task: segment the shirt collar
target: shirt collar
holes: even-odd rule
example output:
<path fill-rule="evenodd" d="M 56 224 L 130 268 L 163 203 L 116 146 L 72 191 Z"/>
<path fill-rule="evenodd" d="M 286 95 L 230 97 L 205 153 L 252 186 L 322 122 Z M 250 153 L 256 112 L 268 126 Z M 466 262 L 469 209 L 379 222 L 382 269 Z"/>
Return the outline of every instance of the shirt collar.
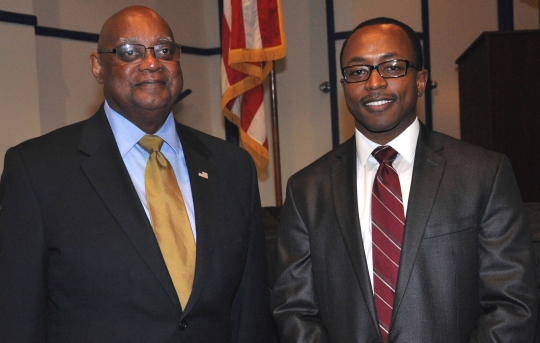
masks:
<path fill-rule="evenodd" d="M 133 148 L 146 133 L 143 131 L 130 121 L 111 108 L 105 100 L 104 110 L 111 127 L 121 155 L 123 157 Z M 171 111 L 167 117 L 163 125 L 155 134 L 163 139 L 168 146 L 170 146 L 176 155 L 179 155 L 181 148 L 180 140 L 176 131 L 176 127 L 174 117 Z"/>
<path fill-rule="evenodd" d="M 414 122 L 401 133 L 398 137 L 386 144 L 395 149 L 399 154 L 401 156 L 410 163 L 413 161 L 415 153 L 417 141 L 420 129 L 418 118 L 416 118 Z M 360 165 L 363 167 L 366 163 L 374 149 L 380 145 L 368 139 L 357 129 L 355 129 L 355 135 L 357 155 Z"/>

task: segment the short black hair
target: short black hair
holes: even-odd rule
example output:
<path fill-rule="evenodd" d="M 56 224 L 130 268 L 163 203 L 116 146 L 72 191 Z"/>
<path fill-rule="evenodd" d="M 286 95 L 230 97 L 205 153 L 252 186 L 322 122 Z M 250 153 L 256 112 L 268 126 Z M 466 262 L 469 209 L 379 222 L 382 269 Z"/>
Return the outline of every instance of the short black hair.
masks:
<path fill-rule="evenodd" d="M 422 47 L 420 39 L 415 31 L 411 27 L 404 23 L 394 19 L 385 17 L 378 17 L 371 19 L 367 20 L 359 24 L 349 35 L 344 42 L 340 54 L 340 68 L 343 68 L 342 62 L 343 54 L 344 49 L 347 44 L 350 37 L 358 30 L 364 27 L 369 26 L 389 24 L 395 25 L 399 27 L 404 30 L 410 41 L 413 49 L 414 59 L 414 63 L 418 65 L 421 70 L 423 67 L 423 58 Z"/>

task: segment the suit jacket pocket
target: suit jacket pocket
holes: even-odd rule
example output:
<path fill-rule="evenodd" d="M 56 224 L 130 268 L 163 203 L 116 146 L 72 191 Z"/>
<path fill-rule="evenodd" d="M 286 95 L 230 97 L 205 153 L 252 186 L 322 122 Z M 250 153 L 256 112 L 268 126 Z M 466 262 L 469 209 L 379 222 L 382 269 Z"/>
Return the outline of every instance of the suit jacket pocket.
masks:
<path fill-rule="evenodd" d="M 440 220 L 434 221 L 430 220 L 425 230 L 423 238 L 426 239 L 433 238 L 441 236 L 453 234 L 464 231 L 469 230 L 476 229 L 476 219 L 472 216 L 465 217 L 448 218 L 444 220 Z"/>

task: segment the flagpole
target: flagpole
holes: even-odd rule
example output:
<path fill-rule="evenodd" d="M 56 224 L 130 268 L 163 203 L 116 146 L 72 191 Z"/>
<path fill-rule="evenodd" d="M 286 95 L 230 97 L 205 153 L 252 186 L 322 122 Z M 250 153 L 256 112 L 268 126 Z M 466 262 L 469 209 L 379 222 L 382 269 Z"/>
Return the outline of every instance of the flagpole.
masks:
<path fill-rule="evenodd" d="M 280 155 L 279 132 L 278 121 L 277 98 L 276 84 L 275 69 L 275 62 L 273 62 L 273 67 L 269 75 L 270 78 L 271 104 L 272 137 L 273 156 L 274 176 L 276 206 L 281 207 L 283 202 L 282 201 L 282 191 L 281 174 Z"/>

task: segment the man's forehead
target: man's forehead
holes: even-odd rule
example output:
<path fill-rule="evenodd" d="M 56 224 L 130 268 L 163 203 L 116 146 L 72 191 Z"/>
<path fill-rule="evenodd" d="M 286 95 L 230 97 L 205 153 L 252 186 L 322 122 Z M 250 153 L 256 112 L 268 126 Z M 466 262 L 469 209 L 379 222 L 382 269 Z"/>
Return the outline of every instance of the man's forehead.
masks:
<path fill-rule="evenodd" d="M 375 55 L 365 56 L 353 56 L 346 61 L 349 63 L 366 63 L 370 62 L 371 64 L 371 59 L 374 57 L 378 58 L 378 59 L 383 61 L 395 59 L 403 57 L 397 52 L 382 52 L 374 56 Z"/>
<path fill-rule="evenodd" d="M 117 40 L 121 43 L 126 44 L 139 44 L 143 42 L 143 40 L 146 41 L 148 40 L 148 36 L 143 38 L 138 36 L 133 36 L 131 37 L 121 37 Z M 169 43 L 174 41 L 172 37 L 168 36 L 156 36 L 156 37 L 152 39 L 154 41 L 158 43 Z"/>
<path fill-rule="evenodd" d="M 409 39 L 403 30 L 397 26 L 393 25 L 374 25 L 361 28 L 354 32 L 344 50 L 344 55 L 349 55 L 350 59 L 360 63 L 364 57 L 363 54 L 371 56 L 377 56 L 383 59 L 399 58 L 409 54 L 412 50 Z M 360 49 L 362 54 L 358 55 Z"/>
<path fill-rule="evenodd" d="M 143 37 L 156 36 L 156 40 L 160 37 L 172 37 L 172 32 L 169 26 L 161 16 L 154 12 L 146 8 L 135 7 L 135 8 L 119 12 L 108 19 L 104 25 L 101 32 L 103 36 L 105 36 L 115 41 L 122 39 L 127 39 L 132 40 Z"/>
<path fill-rule="evenodd" d="M 405 37 L 407 36 L 404 30 L 400 27 L 396 25 L 390 24 L 379 24 L 375 25 L 371 25 L 363 27 L 354 32 L 353 35 L 356 39 L 366 39 L 373 38 L 377 36 L 386 36 L 390 38 L 396 38 L 400 39 L 401 37 Z"/>

